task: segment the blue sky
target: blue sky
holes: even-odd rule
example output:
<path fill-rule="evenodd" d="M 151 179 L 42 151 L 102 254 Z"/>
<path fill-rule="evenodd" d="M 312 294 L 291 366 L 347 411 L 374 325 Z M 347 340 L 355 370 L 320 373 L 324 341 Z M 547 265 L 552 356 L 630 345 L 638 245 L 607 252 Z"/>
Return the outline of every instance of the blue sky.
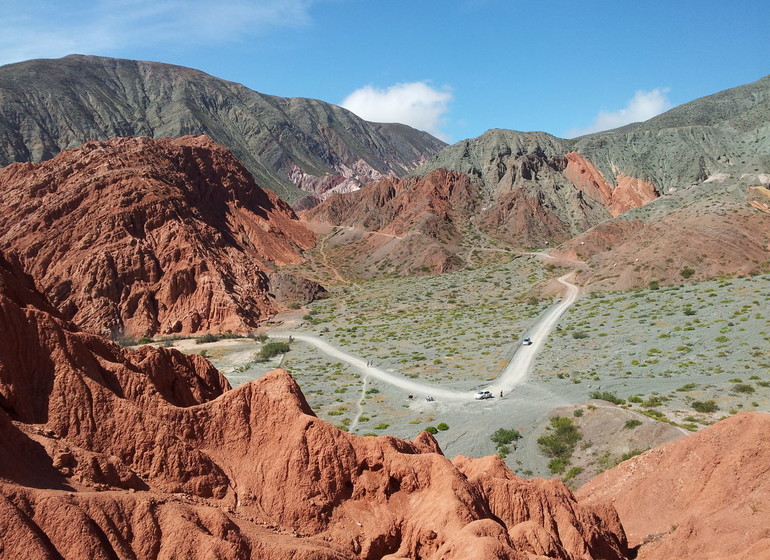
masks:
<path fill-rule="evenodd" d="M 32 58 L 53 58 L 75 53 L 159 61 L 193 67 L 268 94 L 315 98 L 346 106 L 368 120 L 405 122 L 452 142 L 479 135 L 489 128 L 544 131 L 564 137 L 644 119 L 678 104 L 770 75 L 770 3 L 758 1 L 629 0 L 570 2 L 563 1 L 403 0 L 100 0 L 57 2 L 46 0 L 0 0 L 0 65 Z"/>

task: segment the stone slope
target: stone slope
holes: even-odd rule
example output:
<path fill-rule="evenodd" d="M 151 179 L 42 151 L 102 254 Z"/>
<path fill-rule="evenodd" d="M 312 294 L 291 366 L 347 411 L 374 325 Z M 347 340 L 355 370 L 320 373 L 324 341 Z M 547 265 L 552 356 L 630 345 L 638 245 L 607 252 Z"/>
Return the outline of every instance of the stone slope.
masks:
<path fill-rule="evenodd" d="M 465 248 L 485 245 L 478 240 L 486 236 L 521 247 L 539 247 L 567 240 L 599 223 L 657 199 L 658 193 L 651 183 L 618 173 L 611 182 L 589 161 L 571 150 L 568 142 L 543 133 L 522 133 L 494 129 L 478 138 L 458 143 L 443 150 L 420 167 L 413 176 L 399 180 L 387 180 L 370 184 L 359 191 L 333 196 L 301 216 L 306 220 L 401 237 L 425 236 L 424 242 L 411 246 L 406 242 L 382 248 L 383 239 L 355 238 L 346 258 L 360 261 L 357 274 L 365 274 L 383 260 L 404 263 L 409 271 L 426 266 L 435 273 L 455 269 L 465 264 L 457 255 Z M 442 256 L 430 261 L 424 257 L 428 243 L 431 253 Z M 365 255 L 378 255 L 377 259 L 367 259 Z"/>
<path fill-rule="evenodd" d="M 663 194 L 673 188 L 682 188 L 720 174 L 726 174 L 744 186 L 759 182 L 756 175 L 770 171 L 770 75 L 755 82 L 720 92 L 679 106 L 637 125 L 631 130 L 609 131 L 577 139 L 572 148 L 588 159 L 611 180 L 613 175 L 619 172 L 649 181 Z"/>
<path fill-rule="evenodd" d="M 124 350 L 92 334 L 79 332 L 42 301 L 29 279 L 0 254 L 0 335 L 11 342 L 0 347 L 0 448 L 4 456 L 0 471 L 0 550 L 7 557 L 172 558 L 293 558 L 302 559 L 503 558 L 526 560 L 548 557 L 575 560 L 626 558 L 625 535 L 612 508 L 585 508 L 559 481 L 523 480 L 512 475 L 500 461 L 459 459 L 456 467 L 442 455 L 433 438 L 424 432 L 412 443 L 389 437 L 362 438 L 345 433 L 315 417 L 289 374 L 278 370 L 234 390 L 203 358 L 165 349 Z"/>
<path fill-rule="evenodd" d="M 228 150 L 205 137 L 186 137 L 179 139 L 126 138 L 88 144 L 40 164 L 22 163 L 0 169 L 0 247 L 20 262 L 64 315 L 90 331 L 110 335 L 121 333 L 135 336 L 220 330 L 244 331 L 282 306 L 269 296 L 270 285 L 266 273 L 276 266 L 302 261 L 301 252 L 314 244 L 314 234 L 300 225 L 291 209 L 271 192 L 261 190 Z"/>
<path fill-rule="evenodd" d="M 588 503 L 611 503 L 618 511 L 632 546 L 640 546 L 638 560 L 659 560 L 671 558 L 709 560 L 769 558 L 770 538 L 767 528 L 768 513 L 770 454 L 766 439 L 770 426 L 770 415 L 761 413 L 741 413 L 694 434 L 633 458 L 598 476 L 579 489 L 577 495 Z"/>
<path fill-rule="evenodd" d="M 465 174 L 448 172 L 440 169 L 420 178 L 386 179 L 372 183 L 353 193 L 333 195 L 312 209 L 299 213 L 302 220 L 312 225 L 317 224 L 344 226 L 325 246 L 325 256 L 332 252 L 336 261 L 345 264 L 347 273 L 360 277 L 370 277 L 386 267 L 395 267 L 402 273 L 445 272 L 459 268 L 463 263 L 458 254 L 464 251 L 460 244 L 477 206 L 479 194 L 477 186 Z"/>
<path fill-rule="evenodd" d="M 0 165 L 25 161 L 39 162 L 85 142 L 125 136 L 175 137 L 204 134 L 230 148 L 260 184 L 292 202 L 310 193 L 322 195 L 328 190 L 343 192 L 388 175 L 402 175 L 446 145 L 430 135 L 404 125 L 368 123 L 344 109 L 317 100 L 269 96 L 192 69 L 167 64 L 77 55 L 55 60 L 34 60 L 0 67 Z"/>

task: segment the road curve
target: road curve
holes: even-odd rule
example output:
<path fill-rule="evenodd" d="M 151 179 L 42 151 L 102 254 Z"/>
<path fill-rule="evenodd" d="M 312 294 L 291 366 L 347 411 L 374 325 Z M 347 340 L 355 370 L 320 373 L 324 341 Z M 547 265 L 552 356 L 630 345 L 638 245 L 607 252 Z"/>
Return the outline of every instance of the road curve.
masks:
<path fill-rule="evenodd" d="M 543 348 L 547 336 L 552 332 L 561 316 L 575 301 L 579 293 L 579 288 L 566 280 L 573 273 L 571 272 L 557 279 L 566 289 L 561 301 L 547 310 L 536 324 L 528 331 L 527 336 L 533 340 L 532 345 L 518 347 L 509 363 L 498 378 L 486 388 L 495 396 L 501 391 L 508 393 L 527 379 L 537 354 Z M 446 389 L 432 384 L 418 382 L 381 369 L 361 358 L 343 351 L 324 340 L 312 334 L 292 331 L 274 331 L 267 334 L 271 338 L 285 338 L 289 337 L 311 344 L 329 356 L 352 365 L 366 376 L 370 376 L 411 393 L 422 396 L 432 396 L 443 401 L 467 401 L 473 399 L 473 393 Z"/>
<path fill-rule="evenodd" d="M 460 401 L 472 399 L 471 393 L 448 390 L 429 384 L 417 382 L 399 375 L 385 371 L 373 365 L 367 365 L 367 361 L 336 348 L 324 340 L 314 335 L 290 331 L 285 331 L 278 333 L 268 333 L 269 338 L 285 338 L 289 337 L 311 344 L 329 356 L 352 365 L 364 374 L 405 390 L 405 391 L 425 396 L 430 395 L 438 399 Z"/>

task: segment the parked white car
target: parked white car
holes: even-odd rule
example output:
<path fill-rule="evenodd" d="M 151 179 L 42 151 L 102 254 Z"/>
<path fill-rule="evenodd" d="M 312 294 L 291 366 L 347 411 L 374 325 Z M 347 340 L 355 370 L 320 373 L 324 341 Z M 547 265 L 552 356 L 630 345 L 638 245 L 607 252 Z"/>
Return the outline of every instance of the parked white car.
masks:
<path fill-rule="evenodd" d="M 532 345 L 532 341 L 529 337 L 525 337 L 522 342 L 522 345 L 526 346 L 531 345 Z"/>
<path fill-rule="evenodd" d="M 477 392 L 474 396 L 474 399 L 479 400 L 489 399 L 493 398 L 492 392 L 485 390 Z"/>

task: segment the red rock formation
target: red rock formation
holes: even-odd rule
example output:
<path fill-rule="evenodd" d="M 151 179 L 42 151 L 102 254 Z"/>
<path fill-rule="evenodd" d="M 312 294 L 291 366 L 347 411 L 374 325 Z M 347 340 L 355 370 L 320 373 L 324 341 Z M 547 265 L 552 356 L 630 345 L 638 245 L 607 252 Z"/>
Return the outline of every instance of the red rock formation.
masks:
<path fill-rule="evenodd" d="M 442 272 L 458 268 L 462 261 L 456 257 L 463 235 L 462 230 L 466 226 L 478 199 L 478 189 L 465 174 L 439 169 L 422 178 L 393 179 L 387 178 L 368 185 L 358 191 L 331 196 L 314 208 L 300 213 L 302 219 L 312 224 L 325 224 L 351 228 L 357 235 L 348 236 L 343 242 L 349 246 L 340 252 L 340 257 L 358 276 L 369 276 L 376 272 L 378 265 L 384 261 L 404 268 L 400 272 L 423 270 Z"/>
<path fill-rule="evenodd" d="M 576 152 L 570 152 L 565 155 L 567 162 L 564 173 L 569 180 L 587 196 L 602 203 L 609 211 L 614 218 L 633 208 L 644 205 L 654 200 L 659 196 L 654 186 L 650 182 L 622 174 L 615 176 L 616 186 L 613 188 L 600 171 L 588 160 Z"/>
<path fill-rule="evenodd" d="M 638 560 L 660 560 L 674 558 L 685 560 L 770 559 L 770 534 L 768 528 L 770 493 L 770 448 L 767 444 L 767 435 L 770 431 L 770 414 L 742 413 L 689 436 L 642 454 L 600 475 L 582 487 L 577 493 L 583 502 L 595 504 L 610 503 L 617 509 L 631 545 L 640 546 Z"/>
<path fill-rule="evenodd" d="M 269 285 L 264 269 L 301 261 L 300 250 L 313 246 L 314 234 L 299 224 L 292 210 L 269 191 L 262 191 L 229 151 L 203 136 L 177 139 L 122 138 L 104 142 L 91 142 L 40 164 L 14 164 L 0 171 L 0 248 L 19 260 L 63 314 L 90 331 L 109 334 L 121 331 L 138 336 L 157 333 L 188 333 L 211 330 L 243 330 L 252 326 L 277 307 L 267 296 Z"/>
<path fill-rule="evenodd" d="M 28 280 L 0 256 L 0 424 L 0 555 L 11 558 L 295 558 L 299 559 L 462 558 L 533 560 L 543 551 L 561 559 L 624 558 L 625 538 L 612 510 L 581 507 L 563 484 L 539 480 L 520 481 L 498 462 L 459 461 L 460 469 L 443 457 L 434 439 L 424 432 L 412 443 L 389 437 L 364 438 L 344 433 L 315 417 L 289 374 L 278 370 L 233 390 L 204 359 L 164 349 L 124 350 L 96 336 L 79 332 L 43 303 Z"/>
<path fill-rule="evenodd" d="M 458 219 L 467 218 L 474 207 L 478 190 L 465 174 L 439 169 L 422 178 L 395 179 L 388 178 L 372 183 L 361 190 L 331 197 L 313 209 L 301 214 L 306 221 L 351 226 L 368 231 L 376 231 L 395 236 L 404 236 L 411 232 L 419 232 L 440 241 L 457 239 L 458 233 Z"/>

